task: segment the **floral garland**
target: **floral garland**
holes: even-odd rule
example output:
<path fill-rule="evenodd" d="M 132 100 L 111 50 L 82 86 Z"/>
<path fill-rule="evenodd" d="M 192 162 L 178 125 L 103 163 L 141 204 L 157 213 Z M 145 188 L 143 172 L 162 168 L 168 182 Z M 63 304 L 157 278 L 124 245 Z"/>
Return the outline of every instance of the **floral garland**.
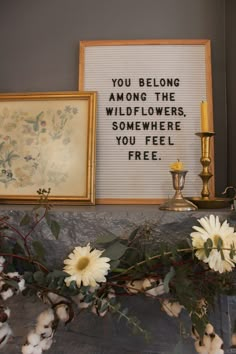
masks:
<path fill-rule="evenodd" d="M 236 233 L 226 220 L 222 224 L 217 216 L 204 217 L 198 220 L 199 225 L 194 226 L 189 238 L 174 246 L 158 242 L 152 235 L 151 229 L 145 226 L 136 228 L 127 239 L 122 239 L 111 233 L 99 237 L 94 243 L 76 247 L 64 261 L 64 270 L 48 269 L 43 261 L 44 255 L 43 245 L 33 239 L 33 234 L 40 223 L 45 219 L 54 236 L 58 239 L 60 227 L 50 214 L 51 206 L 48 200 L 50 190 L 39 190 L 40 203 L 32 212 L 25 215 L 20 224 L 20 229 L 12 226 L 8 217 L 0 217 L 0 300 L 0 349 L 4 347 L 13 333 L 8 322 L 11 311 L 3 302 L 16 294 L 34 295 L 48 305 L 47 309 L 40 314 L 22 346 L 22 354 L 40 354 L 49 349 L 53 343 L 55 333 L 60 322 L 67 324 L 74 318 L 75 309 L 91 311 L 102 318 L 109 311 L 125 319 L 134 332 L 142 334 L 148 340 L 149 334 L 135 318 L 122 308 L 119 302 L 119 296 L 126 295 L 130 296 L 139 295 L 159 301 L 164 312 L 171 317 L 178 317 L 181 311 L 187 311 L 192 322 L 192 336 L 197 353 L 214 354 L 224 354 L 222 339 L 215 332 L 213 325 L 209 323 L 208 314 L 213 307 L 217 296 L 221 294 L 235 294 L 233 271 L 236 261 Z M 234 335 L 232 345 L 236 344 Z"/>

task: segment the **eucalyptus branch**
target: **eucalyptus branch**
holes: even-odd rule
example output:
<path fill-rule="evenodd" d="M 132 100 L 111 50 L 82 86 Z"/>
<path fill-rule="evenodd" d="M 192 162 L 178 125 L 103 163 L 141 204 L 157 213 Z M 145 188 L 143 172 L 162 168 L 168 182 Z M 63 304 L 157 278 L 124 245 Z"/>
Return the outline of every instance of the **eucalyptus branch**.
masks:
<path fill-rule="evenodd" d="M 158 259 L 164 256 L 168 256 L 172 254 L 172 252 L 170 251 L 166 252 L 161 253 L 163 254 L 158 254 L 148 258 L 133 265 L 126 269 L 118 269 L 118 268 L 113 270 L 114 272 L 121 273 L 116 275 L 115 275 L 111 277 L 112 279 L 120 276 L 121 275 L 128 273 L 132 270 L 139 266 L 140 266 L 149 262 L 153 260 Z M 180 253 L 187 252 L 192 253 L 194 249 L 192 248 L 186 248 L 182 249 L 177 249 L 177 252 Z"/>
<path fill-rule="evenodd" d="M 123 312 L 118 308 L 114 305 L 112 305 L 109 301 L 109 307 L 113 312 L 118 313 L 120 318 L 124 318 L 127 322 L 128 324 L 132 325 L 134 329 L 135 329 L 144 336 L 146 340 L 148 340 L 150 335 L 149 334 L 146 330 L 141 327 L 134 317 L 130 317 L 126 315 L 127 314 Z"/>
<path fill-rule="evenodd" d="M 163 252 L 162 254 L 158 254 L 148 258 L 142 261 L 138 262 L 126 269 L 120 268 L 113 269 L 113 272 L 120 273 L 118 274 L 114 275 L 110 278 L 112 279 L 116 278 L 124 274 L 126 274 L 128 273 L 137 267 L 138 267 L 147 263 L 153 260 L 172 255 L 172 252 L 170 251 L 166 251 L 168 252 Z M 204 247 L 200 248 L 188 247 L 190 248 L 177 249 L 176 252 L 179 253 L 193 253 L 194 251 L 205 250 L 205 248 Z M 221 247 L 220 250 L 224 251 L 229 251 L 233 250 L 231 248 Z M 219 250 L 217 247 L 208 247 L 208 248 L 209 251 L 216 250 L 220 251 Z"/>
<path fill-rule="evenodd" d="M 108 308 L 114 312 L 115 313 L 119 314 L 119 318 L 122 318 L 126 320 L 129 325 L 130 325 L 136 330 L 144 336 L 146 340 L 148 340 L 150 335 L 149 334 L 146 330 L 141 327 L 135 317 L 130 317 L 126 315 L 125 308 L 122 312 L 119 307 L 119 304 L 112 305 L 112 304 L 109 300 L 108 302 Z M 98 297 L 99 296 L 94 295 L 93 294 L 93 298 L 98 301 L 102 300 Z"/>

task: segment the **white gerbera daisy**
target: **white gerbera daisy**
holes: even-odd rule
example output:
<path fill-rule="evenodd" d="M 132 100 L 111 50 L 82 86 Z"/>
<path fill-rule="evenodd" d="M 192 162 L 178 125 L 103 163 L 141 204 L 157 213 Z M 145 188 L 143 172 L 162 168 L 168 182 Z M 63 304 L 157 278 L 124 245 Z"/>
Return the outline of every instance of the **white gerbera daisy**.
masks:
<path fill-rule="evenodd" d="M 230 250 L 232 246 L 236 248 L 236 234 L 233 227 L 230 227 L 227 221 L 221 224 L 218 216 L 211 215 L 208 217 L 204 217 L 198 220 L 202 227 L 196 226 L 192 227 L 197 231 L 190 234 L 192 240 L 192 244 L 196 251 L 196 257 L 206 263 L 208 263 L 210 268 L 221 273 L 227 271 L 231 271 L 234 266 L 236 261 L 236 256 L 232 259 L 230 256 Z M 207 257 L 204 250 L 204 243 L 208 240 L 206 239 L 211 239 L 214 249 L 211 250 L 209 256 Z M 217 246 L 220 238 L 222 242 L 222 250 L 217 250 Z"/>
<path fill-rule="evenodd" d="M 98 250 L 96 249 L 92 250 L 89 243 L 86 247 L 76 247 L 73 251 L 64 262 L 65 266 L 64 271 L 72 276 L 65 278 L 66 285 L 69 286 L 72 281 L 76 281 L 78 287 L 80 287 L 81 283 L 85 286 L 90 286 L 95 287 L 98 283 L 106 281 L 105 274 L 106 276 L 110 268 L 110 264 L 107 263 L 111 260 L 107 257 L 101 257 L 103 251 Z"/>

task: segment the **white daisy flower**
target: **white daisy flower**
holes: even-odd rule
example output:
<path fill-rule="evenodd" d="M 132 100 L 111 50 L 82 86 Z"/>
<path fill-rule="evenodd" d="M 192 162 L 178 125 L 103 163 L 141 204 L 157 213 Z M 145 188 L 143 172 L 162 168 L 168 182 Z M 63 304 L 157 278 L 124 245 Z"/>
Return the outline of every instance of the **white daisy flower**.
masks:
<path fill-rule="evenodd" d="M 71 276 L 65 278 L 65 282 L 68 287 L 72 281 L 76 281 L 77 286 L 80 287 L 82 283 L 85 286 L 96 286 L 98 283 L 106 281 L 105 274 L 106 276 L 110 268 L 110 264 L 107 263 L 111 260 L 107 257 L 101 257 L 103 251 L 97 250 L 96 249 L 92 250 L 89 243 L 86 247 L 76 247 L 73 251 L 64 262 L 65 266 L 63 270 Z"/>
<path fill-rule="evenodd" d="M 210 268 L 221 273 L 227 271 L 231 271 L 234 266 L 236 261 L 236 256 L 232 259 L 230 256 L 230 250 L 231 246 L 236 247 L 236 234 L 233 227 L 230 227 L 227 221 L 221 224 L 218 216 L 211 215 L 208 217 L 204 217 L 198 220 L 202 227 L 197 226 L 193 226 L 193 229 L 197 231 L 190 234 L 192 240 L 192 244 L 196 251 L 195 253 L 196 257 L 206 263 L 208 263 Z M 206 239 L 211 239 L 214 249 L 210 250 L 209 256 L 207 257 L 204 250 L 204 243 L 208 240 Z M 226 248 L 219 251 L 217 250 L 217 246 L 220 238 L 222 242 L 222 248 Z"/>

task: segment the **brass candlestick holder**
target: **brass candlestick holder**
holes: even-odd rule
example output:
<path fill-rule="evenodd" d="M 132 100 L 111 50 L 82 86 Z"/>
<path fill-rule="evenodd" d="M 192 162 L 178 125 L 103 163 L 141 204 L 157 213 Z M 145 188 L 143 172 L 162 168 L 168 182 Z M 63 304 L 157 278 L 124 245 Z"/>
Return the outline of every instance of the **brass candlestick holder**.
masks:
<path fill-rule="evenodd" d="M 213 175 L 210 170 L 211 159 L 210 150 L 210 145 L 211 147 L 210 140 L 216 134 L 213 132 L 200 132 L 195 134 L 201 138 L 201 156 L 200 161 L 203 168 L 199 175 L 202 180 L 203 185 L 201 194 L 201 198 L 195 197 L 187 198 L 199 207 L 197 208 L 206 208 L 210 209 L 230 207 L 231 202 L 231 198 L 211 198 L 208 183 L 209 185 L 209 181 Z"/>
<path fill-rule="evenodd" d="M 175 189 L 175 193 L 173 197 L 159 207 L 160 210 L 177 211 L 186 211 L 197 210 L 197 206 L 195 205 L 190 201 L 184 198 L 182 194 L 182 191 L 184 187 L 185 181 L 185 177 L 188 171 L 184 170 L 180 170 L 176 171 L 170 171 L 170 172 L 172 176 L 173 188 Z"/>

